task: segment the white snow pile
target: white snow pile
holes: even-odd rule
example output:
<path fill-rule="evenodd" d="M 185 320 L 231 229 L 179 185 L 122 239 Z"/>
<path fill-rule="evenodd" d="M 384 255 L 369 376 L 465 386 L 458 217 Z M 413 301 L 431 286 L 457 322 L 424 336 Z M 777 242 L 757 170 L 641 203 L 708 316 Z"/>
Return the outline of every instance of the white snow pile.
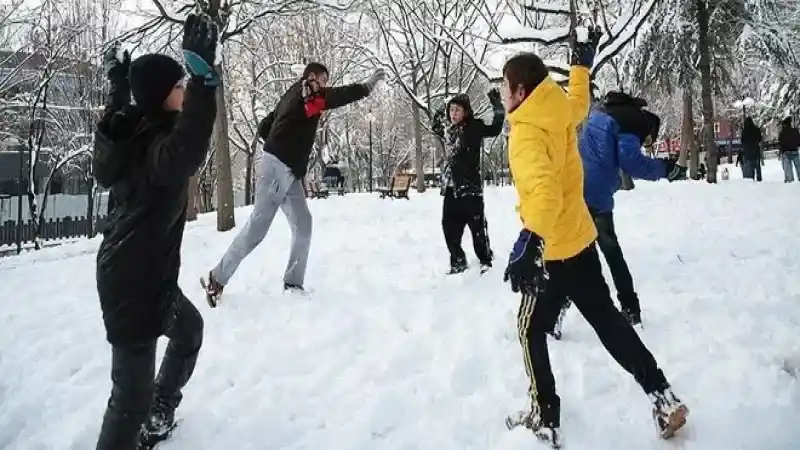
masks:
<path fill-rule="evenodd" d="M 205 317 L 205 344 L 177 415 L 184 419 L 172 438 L 158 450 L 266 449 L 425 450 L 546 449 L 525 429 L 505 430 L 504 416 L 526 406 L 526 382 L 515 326 L 518 300 L 501 281 L 507 253 L 519 229 L 514 188 L 488 187 L 486 193 L 489 229 L 497 266 L 482 278 L 475 270 L 451 278 L 444 274 L 448 260 L 440 228 L 441 198 L 436 190 L 399 201 L 378 200 L 377 195 L 359 194 L 310 201 L 315 223 L 307 286 L 314 291 L 310 297 L 283 296 L 281 282 L 291 236 L 285 220 L 280 216 L 263 244 L 243 264 L 227 288 L 222 306 L 211 311 L 204 301 L 197 281 L 219 259 L 236 232 L 217 233 L 214 215 L 205 215 L 187 228 L 180 284 Z M 670 443 L 660 441 L 650 420 L 650 405 L 638 386 L 605 352 L 595 335 L 573 307 L 565 319 L 563 341 L 551 341 L 551 357 L 562 400 L 562 429 L 567 450 L 667 449 L 700 450 L 796 450 L 800 441 L 800 387 L 791 361 L 800 361 L 800 233 L 799 184 L 783 184 L 780 169 L 773 160 L 766 166 L 764 183 L 736 179 L 712 186 L 702 182 L 658 183 L 637 182 L 637 189 L 617 195 L 617 229 L 643 305 L 644 327 L 640 334 L 691 411 L 686 429 Z M 99 238 L 0 260 L 0 434 L 0 450 L 84 450 L 94 448 L 110 386 L 110 348 L 105 339 L 95 287 L 95 253 Z M 241 207 L 235 216 L 241 228 L 250 209 Z M 463 247 L 472 255 L 468 232 Z"/>

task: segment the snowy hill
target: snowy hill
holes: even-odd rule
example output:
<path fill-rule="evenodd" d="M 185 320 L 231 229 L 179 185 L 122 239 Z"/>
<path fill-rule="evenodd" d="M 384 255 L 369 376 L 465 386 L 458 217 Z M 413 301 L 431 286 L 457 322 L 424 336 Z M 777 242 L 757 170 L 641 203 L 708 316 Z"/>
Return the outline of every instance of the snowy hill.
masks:
<path fill-rule="evenodd" d="M 181 285 L 204 315 L 206 335 L 198 366 L 179 412 L 184 421 L 163 450 L 237 449 L 436 450 L 545 449 L 526 430 L 506 431 L 503 416 L 525 406 L 526 383 L 514 321 L 519 301 L 501 281 L 507 253 L 519 229 L 513 188 L 488 188 L 486 196 L 490 236 L 498 260 L 494 270 L 480 279 L 475 272 L 446 278 L 447 257 L 440 229 L 441 200 L 436 191 L 412 196 L 410 201 L 379 200 L 376 195 L 355 195 L 310 201 L 315 224 L 307 282 L 314 295 L 304 299 L 281 294 L 281 276 L 287 258 L 289 229 L 281 215 L 263 244 L 245 261 L 227 289 L 223 305 L 212 311 L 204 302 L 197 281 L 219 258 L 235 233 L 216 233 L 214 217 L 209 214 L 187 228 Z M 571 450 L 651 449 L 722 450 L 797 449 L 800 441 L 800 384 L 781 369 L 785 358 L 800 359 L 800 202 L 800 184 L 783 185 L 779 167 L 771 161 L 762 184 L 734 179 L 712 187 L 704 183 L 637 183 L 637 189 L 617 195 L 616 225 L 642 301 L 645 329 L 640 333 L 691 410 L 689 426 L 672 442 L 659 441 L 651 422 L 649 403 L 636 384 L 604 351 L 592 331 L 573 308 L 566 317 L 563 341 L 551 343 L 551 354 L 562 400 L 565 448 Z M 0 260 L 0 450 L 84 450 L 93 448 L 110 387 L 110 347 L 106 344 L 94 282 L 95 239 Z M 237 209 L 237 223 L 242 226 L 250 210 Z M 467 233 L 464 247 L 471 254 Z"/>

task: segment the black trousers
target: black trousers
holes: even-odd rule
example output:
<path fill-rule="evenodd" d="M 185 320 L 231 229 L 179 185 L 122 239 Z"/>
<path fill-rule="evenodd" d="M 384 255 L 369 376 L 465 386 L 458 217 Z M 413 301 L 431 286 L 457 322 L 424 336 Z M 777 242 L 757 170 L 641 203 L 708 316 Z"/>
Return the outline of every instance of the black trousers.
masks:
<path fill-rule="evenodd" d="M 465 226 L 470 228 L 475 253 L 481 263 L 491 263 L 492 255 L 488 234 L 488 227 L 484 211 L 484 201 L 482 196 L 471 195 L 455 198 L 452 188 L 447 188 L 444 196 L 442 218 L 442 226 L 446 243 L 450 256 L 451 265 L 465 262 L 466 258 L 461 242 Z"/>
<path fill-rule="evenodd" d="M 156 350 L 156 340 L 133 345 L 114 345 L 112 349 L 112 367 L 111 376 L 113 384 L 96 449 L 101 450 L 136 450 L 141 426 L 146 419 L 151 407 L 156 401 L 173 409 L 177 407 L 182 398 L 181 390 L 192 375 L 202 342 L 203 328 L 203 319 L 194 305 L 178 290 L 181 299 L 174 322 L 165 335 L 170 339 L 157 376 L 154 381 Z"/>
<path fill-rule="evenodd" d="M 601 213 L 592 212 L 592 216 L 598 233 L 597 243 L 609 267 L 617 294 L 617 298 L 620 304 L 622 310 L 638 313 L 641 313 L 640 303 L 634 288 L 632 277 L 628 266 L 626 262 L 615 231 L 613 216 L 613 212 Z"/>
<path fill-rule="evenodd" d="M 645 346 L 630 324 L 614 306 L 602 272 L 600 260 L 595 246 L 591 245 L 576 256 L 565 261 L 546 261 L 549 278 L 545 291 L 537 297 L 523 296 L 518 313 L 519 338 L 522 346 L 526 372 L 530 381 L 530 394 L 533 402 L 539 406 L 544 423 L 553 427 L 560 427 L 560 399 L 556 392 L 555 380 L 550 363 L 546 333 L 552 330 L 559 313 L 563 299 L 569 297 L 593 329 L 604 347 L 623 369 L 630 373 L 646 393 L 661 391 L 669 387 L 653 356 Z"/>

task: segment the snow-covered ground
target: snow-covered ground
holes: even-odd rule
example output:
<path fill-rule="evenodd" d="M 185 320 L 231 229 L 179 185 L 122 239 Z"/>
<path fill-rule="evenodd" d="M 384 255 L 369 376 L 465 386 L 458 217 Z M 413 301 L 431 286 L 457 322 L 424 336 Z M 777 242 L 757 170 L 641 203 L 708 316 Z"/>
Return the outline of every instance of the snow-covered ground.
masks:
<path fill-rule="evenodd" d="M 196 279 L 214 264 L 235 234 L 215 232 L 212 214 L 187 227 L 181 285 L 206 318 L 205 345 L 179 414 L 184 421 L 163 450 L 376 449 L 545 449 L 525 430 L 506 431 L 503 416 L 525 406 L 526 384 L 515 327 L 517 299 L 501 281 L 506 255 L 519 228 L 513 188 L 487 188 L 488 221 L 498 267 L 481 279 L 475 272 L 446 278 L 447 257 L 439 226 L 441 201 L 436 192 L 412 196 L 410 201 L 379 200 L 376 195 L 356 195 L 311 201 L 315 231 L 307 282 L 314 295 L 300 298 L 281 294 L 281 276 L 287 258 L 289 229 L 281 216 L 265 241 L 243 264 L 226 291 L 225 303 L 213 311 L 206 306 Z M 551 343 L 551 353 L 562 400 L 565 448 L 575 450 L 684 448 L 688 450 L 797 449 L 800 441 L 800 384 L 781 369 L 784 359 L 800 356 L 800 236 L 800 184 L 785 185 L 776 161 L 765 167 L 765 183 L 733 180 L 712 186 L 702 182 L 660 183 L 637 182 L 637 189 L 617 195 L 616 224 L 643 303 L 645 329 L 640 333 L 691 410 L 689 426 L 671 443 L 656 438 L 647 399 L 628 375 L 605 353 L 594 334 L 574 309 L 566 316 L 564 341 Z M 95 238 L 0 261 L 0 450 L 84 450 L 93 448 L 109 390 L 110 347 L 106 344 L 94 282 Z M 237 209 L 237 224 L 243 224 L 250 210 Z"/>

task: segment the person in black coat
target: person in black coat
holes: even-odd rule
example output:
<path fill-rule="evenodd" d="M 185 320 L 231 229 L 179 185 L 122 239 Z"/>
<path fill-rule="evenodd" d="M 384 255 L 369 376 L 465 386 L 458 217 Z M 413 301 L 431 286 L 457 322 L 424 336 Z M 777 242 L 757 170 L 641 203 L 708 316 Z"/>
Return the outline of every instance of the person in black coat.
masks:
<path fill-rule="evenodd" d="M 743 170 L 746 178 L 751 178 L 755 175 L 755 180 L 759 182 L 762 181 L 762 159 L 761 144 L 763 137 L 760 128 L 756 125 L 751 117 L 747 117 L 744 122 L 741 134 L 741 138 L 743 162 Z"/>
<path fill-rule="evenodd" d="M 792 117 L 786 117 L 781 123 L 781 128 L 778 139 L 779 143 L 779 149 L 785 176 L 785 183 L 794 182 L 794 176 L 793 167 L 800 181 L 800 155 L 798 151 L 800 148 L 800 132 L 797 127 L 792 126 Z"/>
<path fill-rule="evenodd" d="M 207 16 L 190 15 L 186 21 L 183 40 L 184 59 L 191 78 L 184 86 L 184 68 L 169 56 L 155 54 L 143 55 L 131 63 L 128 53 L 120 60 L 114 57 L 117 48 L 112 48 L 105 57 L 111 90 L 104 115 L 96 128 L 93 161 L 93 172 L 99 184 L 110 189 L 116 203 L 109 218 L 97 256 L 97 286 L 107 338 L 112 345 L 112 389 L 96 448 L 100 450 L 132 450 L 144 448 L 168 437 L 174 425 L 174 412 L 182 398 L 182 389 L 192 374 L 202 341 L 203 320 L 196 308 L 184 295 L 178 285 L 181 246 L 186 216 L 189 179 L 206 159 L 216 112 L 215 90 L 220 80 L 213 69 L 218 30 Z M 157 376 L 154 381 L 157 338 L 164 334 L 170 339 Z M 132 92 L 136 105 L 128 104 Z"/>
<path fill-rule="evenodd" d="M 487 94 L 493 109 L 493 120 L 489 126 L 474 116 L 469 96 L 462 94 L 454 96 L 446 105 L 446 114 L 444 109 L 437 111 L 433 118 L 432 130 L 443 141 L 445 152 L 445 164 L 442 174 L 442 195 L 444 196 L 442 218 L 442 226 L 446 243 L 450 256 L 450 274 L 461 273 L 467 269 L 466 257 L 461 245 L 464 227 L 468 226 L 472 234 L 472 239 L 475 252 L 480 262 L 482 271 L 486 271 L 492 264 L 493 254 L 490 246 L 487 223 L 484 210 L 483 185 L 480 167 L 481 145 L 484 138 L 498 136 L 502 130 L 505 115 L 499 92 L 495 88 Z"/>

